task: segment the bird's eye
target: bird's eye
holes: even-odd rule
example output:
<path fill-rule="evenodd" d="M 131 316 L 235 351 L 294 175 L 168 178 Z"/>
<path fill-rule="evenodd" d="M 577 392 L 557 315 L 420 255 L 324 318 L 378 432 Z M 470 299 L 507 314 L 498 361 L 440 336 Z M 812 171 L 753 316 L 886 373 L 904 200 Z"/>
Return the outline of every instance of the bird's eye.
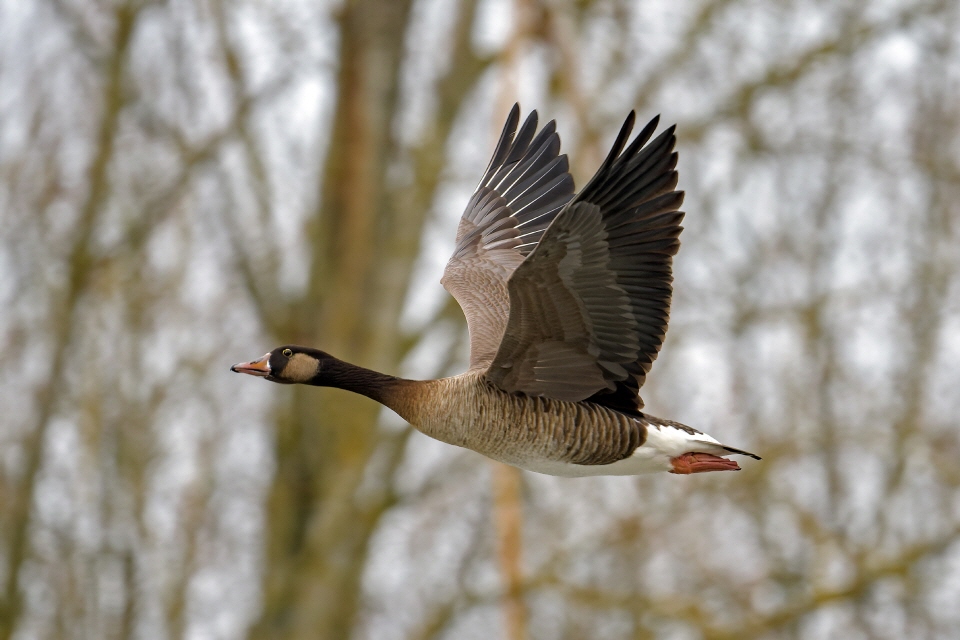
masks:
<path fill-rule="evenodd" d="M 282 355 L 289 358 L 290 357 L 292 356 L 292 350 L 290 349 L 285 349 L 282 351 Z"/>

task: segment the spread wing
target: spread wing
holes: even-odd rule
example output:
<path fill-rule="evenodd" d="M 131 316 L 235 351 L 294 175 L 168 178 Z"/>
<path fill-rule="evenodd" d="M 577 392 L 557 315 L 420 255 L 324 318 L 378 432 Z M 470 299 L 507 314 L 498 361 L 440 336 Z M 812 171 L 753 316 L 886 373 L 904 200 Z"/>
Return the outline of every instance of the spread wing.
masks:
<path fill-rule="evenodd" d="M 508 280 L 509 318 L 500 347 L 486 375 L 493 382 L 505 390 L 572 401 L 589 400 L 632 414 L 644 406 L 637 393 L 659 352 L 667 328 L 672 290 L 672 257 L 678 251 L 683 193 L 674 190 L 677 181 L 674 127 L 667 130 L 645 147 L 659 120 L 653 119 L 622 154 L 635 119 L 631 112 L 613 148 L 593 179 L 558 215 L 537 246 Z"/>
<path fill-rule="evenodd" d="M 535 110 L 529 115 L 518 132 L 519 105 L 513 106 L 490 163 L 459 224 L 455 250 L 446 267 L 441 282 L 459 303 L 466 317 L 471 341 L 471 369 L 486 369 L 495 355 L 505 328 L 509 311 L 509 300 L 506 283 L 513 272 L 538 243 L 544 231 L 564 205 L 572 198 L 574 188 L 566 156 L 559 154 L 560 140 L 553 120 L 536 133 L 538 117 Z"/>

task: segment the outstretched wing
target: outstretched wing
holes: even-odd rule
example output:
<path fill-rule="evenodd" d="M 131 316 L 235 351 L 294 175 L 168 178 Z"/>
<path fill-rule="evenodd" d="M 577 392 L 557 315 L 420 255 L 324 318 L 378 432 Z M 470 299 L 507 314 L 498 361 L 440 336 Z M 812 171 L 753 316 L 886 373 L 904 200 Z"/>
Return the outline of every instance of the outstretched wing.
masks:
<path fill-rule="evenodd" d="M 446 266 L 441 282 L 459 303 L 466 317 L 471 341 L 471 369 L 483 369 L 490 365 L 502 338 L 509 311 L 509 300 L 506 285 L 508 278 L 538 243 L 544 231 L 564 205 L 572 198 L 574 188 L 566 156 L 559 154 L 560 140 L 553 120 L 536 134 L 538 117 L 536 110 L 529 115 L 518 132 L 519 105 L 513 106 L 490 163 L 463 215 L 458 230 L 455 251 Z"/>
<path fill-rule="evenodd" d="M 635 120 L 631 112 L 605 162 L 584 189 L 560 212 L 541 240 L 508 281 L 509 319 L 499 348 L 486 377 L 505 390 L 572 401 L 588 400 L 633 414 L 644 406 L 637 393 L 659 352 L 667 328 L 672 290 L 672 257 L 678 251 L 683 193 L 674 190 L 677 180 L 674 130 L 673 126 L 645 146 L 659 122 L 655 117 L 621 155 Z"/>

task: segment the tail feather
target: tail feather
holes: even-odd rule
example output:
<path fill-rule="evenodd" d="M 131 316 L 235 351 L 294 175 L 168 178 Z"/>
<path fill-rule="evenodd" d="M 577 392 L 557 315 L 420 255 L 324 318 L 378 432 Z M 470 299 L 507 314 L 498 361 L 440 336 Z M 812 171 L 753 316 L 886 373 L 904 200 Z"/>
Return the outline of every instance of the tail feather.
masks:
<path fill-rule="evenodd" d="M 752 458 L 757 460 L 761 460 L 762 458 L 755 454 L 739 449 L 731 447 L 725 445 L 721 445 L 723 449 L 730 453 L 735 454 L 744 455 Z"/>
<path fill-rule="evenodd" d="M 681 423 L 644 414 L 642 418 L 644 425 L 648 427 L 647 434 L 648 441 L 646 444 L 660 450 L 673 457 L 688 453 L 702 452 L 720 456 L 733 454 L 747 456 L 757 460 L 761 460 L 760 456 L 740 449 L 724 445 L 711 436 Z"/>

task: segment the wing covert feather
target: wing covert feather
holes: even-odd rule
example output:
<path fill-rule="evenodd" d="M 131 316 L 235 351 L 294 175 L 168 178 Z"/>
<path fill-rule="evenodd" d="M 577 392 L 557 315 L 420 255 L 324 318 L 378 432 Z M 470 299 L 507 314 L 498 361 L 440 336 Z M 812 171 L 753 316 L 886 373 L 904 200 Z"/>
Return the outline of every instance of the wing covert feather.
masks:
<path fill-rule="evenodd" d="M 528 257 L 514 270 L 507 283 L 509 318 L 500 346 L 486 376 L 503 389 L 571 401 L 589 400 L 629 413 L 637 413 L 643 405 L 638 392 L 661 347 L 667 327 L 672 289 L 672 259 L 679 247 L 682 193 L 674 190 L 677 183 L 675 141 L 672 127 L 646 145 L 659 120 L 653 119 L 622 154 L 634 121 L 631 113 L 605 162 L 584 189 L 558 214 Z"/>
<path fill-rule="evenodd" d="M 519 106 L 514 104 L 488 167 L 464 213 L 458 226 L 456 248 L 445 269 L 441 283 L 457 300 L 464 312 L 470 333 L 471 353 L 471 369 L 487 368 L 497 350 L 509 315 L 509 297 L 506 286 L 507 279 L 538 243 L 544 231 L 564 205 L 572 198 L 574 188 L 566 156 L 560 154 L 560 140 L 552 120 L 537 133 L 538 112 L 531 112 L 517 133 Z"/>

